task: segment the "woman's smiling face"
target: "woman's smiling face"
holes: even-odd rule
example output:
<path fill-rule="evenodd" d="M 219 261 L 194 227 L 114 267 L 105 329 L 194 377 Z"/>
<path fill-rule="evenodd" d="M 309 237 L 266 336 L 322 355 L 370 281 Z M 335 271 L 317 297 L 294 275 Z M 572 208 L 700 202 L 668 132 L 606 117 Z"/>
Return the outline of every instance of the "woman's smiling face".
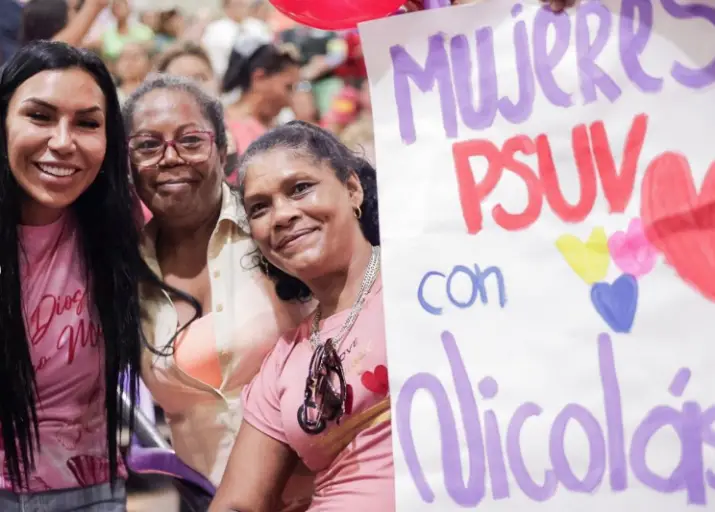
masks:
<path fill-rule="evenodd" d="M 291 150 L 278 148 L 252 158 L 246 167 L 243 183 L 245 207 L 253 238 L 261 252 L 273 265 L 304 282 L 331 271 L 349 254 L 355 230 L 361 230 L 355 214 L 363 199 L 363 191 L 358 178 L 353 172 L 344 184 L 339 180 L 334 170 L 326 163 L 316 162 Z"/>
<path fill-rule="evenodd" d="M 45 224 L 56 220 L 65 208 L 69 206 L 93 183 L 101 169 L 106 153 L 106 99 L 100 87 L 90 74 L 78 68 L 61 70 L 47 70 L 32 76 L 19 87 L 10 99 L 6 121 L 7 151 L 11 171 L 26 196 L 23 205 L 23 224 Z"/>
<path fill-rule="evenodd" d="M 211 134 L 213 138 L 197 143 L 205 147 L 206 158 L 195 162 L 184 160 L 174 147 L 167 147 L 156 164 L 145 168 L 135 166 L 135 179 L 139 196 L 154 215 L 176 224 L 191 224 L 206 217 L 220 205 L 225 157 L 215 145 L 215 129 L 210 120 L 206 118 L 197 99 L 187 91 L 167 89 L 155 89 L 144 96 L 138 101 L 133 113 L 131 139 L 146 137 L 162 141 L 182 141 L 188 136 L 191 140 Z"/>

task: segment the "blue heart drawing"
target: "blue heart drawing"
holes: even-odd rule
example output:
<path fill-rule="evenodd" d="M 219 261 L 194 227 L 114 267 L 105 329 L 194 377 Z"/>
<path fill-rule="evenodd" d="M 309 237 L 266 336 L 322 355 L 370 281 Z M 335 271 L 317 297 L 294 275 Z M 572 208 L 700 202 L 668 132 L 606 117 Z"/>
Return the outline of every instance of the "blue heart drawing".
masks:
<path fill-rule="evenodd" d="M 636 278 L 629 274 L 623 274 L 611 284 L 605 283 L 597 283 L 592 286 L 591 293 L 591 299 L 597 312 L 616 333 L 629 333 L 633 324 L 638 302 L 638 284 Z"/>

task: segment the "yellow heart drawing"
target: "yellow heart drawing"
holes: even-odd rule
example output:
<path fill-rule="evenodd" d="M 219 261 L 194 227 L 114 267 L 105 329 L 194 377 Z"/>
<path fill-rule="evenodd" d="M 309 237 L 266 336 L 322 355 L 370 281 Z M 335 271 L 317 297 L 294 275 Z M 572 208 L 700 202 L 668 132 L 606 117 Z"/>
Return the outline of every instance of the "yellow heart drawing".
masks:
<path fill-rule="evenodd" d="M 562 235 L 556 242 L 556 246 L 568 264 L 586 283 L 590 285 L 605 279 L 610 262 L 610 257 L 607 242 L 607 236 L 604 228 L 593 228 L 589 238 L 585 243 L 575 236 L 571 235 Z"/>

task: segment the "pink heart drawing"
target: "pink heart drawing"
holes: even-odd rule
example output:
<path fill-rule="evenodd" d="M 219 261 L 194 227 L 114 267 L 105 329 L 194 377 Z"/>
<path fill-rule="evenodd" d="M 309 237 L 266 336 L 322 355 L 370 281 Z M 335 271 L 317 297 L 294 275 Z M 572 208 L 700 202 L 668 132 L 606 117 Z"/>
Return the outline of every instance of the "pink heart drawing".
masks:
<path fill-rule="evenodd" d="M 656 263 L 658 252 L 648 240 L 645 233 L 641 219 L 637 218 L 631 221 L 626 232 L 618 231 L 611 236 L 608 241 L 608 246 L 612 259 L 616 265 L 623 273 L 632 275 L 637 278 L 645 275 L 652 271 Z"/>

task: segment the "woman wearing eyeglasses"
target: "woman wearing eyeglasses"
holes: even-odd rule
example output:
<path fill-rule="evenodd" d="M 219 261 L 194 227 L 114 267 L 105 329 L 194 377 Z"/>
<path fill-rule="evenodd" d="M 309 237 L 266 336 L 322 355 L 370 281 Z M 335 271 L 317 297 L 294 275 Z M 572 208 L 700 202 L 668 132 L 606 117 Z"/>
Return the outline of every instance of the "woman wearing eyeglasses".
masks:
<path fill-rule="evenodd" d="M 218 88 L 209 56 L 203 48 L 189 41 L 185 41 L 172 47 L 159 56 L 156 66 L 156 71 L 169 75 L 188 78 L 195 81 L 207 92 L 213 96 L 218 96 Z M 236 145 L 232 135 L 228 132 L 227 141 L 227 154 L 225 172 L 227 177 L 233 176 L 237 168 L 238 156 Z"/>
<path fill-rule="evenodd" d="M 295 329 L 283 335 L 263 364 L 257 377 L 244 391 L 244 419 L 223 481 L 210 511 L 269 512 L 298 461 L 316 473 L 315 490 L 310 511 L 392 511 L 395 507 L 389 397 L 380 270 L 378 215 L 375 170 L 326 131 L 303 122 L 293 122 L 268 132 L 249 147 L 240 166 L 240 191 L 263 271 L 274 281 L 278 295 L 285 301 L 297 301 L 312 297 L 318 301 L 317 309 Z"/>
<path fill-rule="evenodd" d="M 295 326 L 308 312 L 309 304 L 282 302 L 277 298 L 271 283 L 250 260 L 255 247 L 244 229 L 245 216 L 236 195 L 225 185 L 223 169 L 228 149 L 221 105 L 193 81 L 162 75 L 145 83 L 125 102 L 125 116 L 132 169 L 139 196 L 154 216 L 145 229 L 142 254 L 154 272 L 180 293 L 169 294 L 148 284 L 142 288 L 143 327 L 148 344 L 142 358 L 142 378 L 159 405 L 164 409 L 177 456 L 218 486 L 243 417 L 240 392 L 258 372 L 261 362 L 282 332 Z M 312 488 L 312 475 L 296 479 L 296 491 L 288 490 L 281 510 L 305 510 Z"/>

